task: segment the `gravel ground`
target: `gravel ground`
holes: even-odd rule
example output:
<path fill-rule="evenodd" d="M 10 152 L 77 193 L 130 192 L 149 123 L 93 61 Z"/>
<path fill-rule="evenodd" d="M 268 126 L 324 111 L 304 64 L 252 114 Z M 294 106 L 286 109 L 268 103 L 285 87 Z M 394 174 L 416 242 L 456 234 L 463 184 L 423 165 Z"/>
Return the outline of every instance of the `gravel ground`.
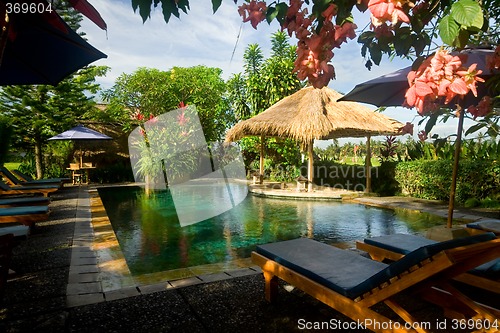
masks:
<path fill-rule="evenodd" d="M 311 322 L 348 323 L 347 318 L 297 289 L 280 288 L 277 303 L 269 304 L 264 299 L 264 282 L 261 274 L 170 290 L 113 301 L 67 309 L 65 297 L 71 254 L 70 247 L 74 229 L 73 219 L 76 213 L 77 188 L 68 187 L 53 197 L 51 205 L 52 214 L 49 221 L 40 223 L 28 239 L 20 242 L 14 249 L 12 268 L 16 273 L 9 278 L 5 297 L 0 304 L 0 332 L 218 332 L 287 332 L 308 331 L 299 326 L 300 319 Z M 418 320 L 435 323 L 444 320 L 441 310 L 411 297 L 402 297 L 400 302 L 413 309 Z M 328 331 L 365 332 L 357 329 L 332 329 Z M 393 318 L 383 304 L 377 310 Z M 449 329 L 434 332 L 457 332 Z"/>

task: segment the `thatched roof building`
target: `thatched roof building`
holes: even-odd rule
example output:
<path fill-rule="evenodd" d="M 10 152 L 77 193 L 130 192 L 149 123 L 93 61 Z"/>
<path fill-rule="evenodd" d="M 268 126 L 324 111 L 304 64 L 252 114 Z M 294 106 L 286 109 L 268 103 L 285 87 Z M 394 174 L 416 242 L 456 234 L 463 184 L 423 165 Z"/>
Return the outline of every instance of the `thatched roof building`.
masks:
<path fill-rule="evenodd" d="M 399 135 L 403 124 L 380 113 L 373 111 L 362 105 L 355 102 L 335 102 L 343 95 L 327 87 L 316 89 L 312 87 L 306 87 L 276 103 L 265 111 L 247 120 L 240 122 L 228 131 L 225 141 L 234 142 L 246 136 L 258 136 L 291 138 L 299 142 L 303 148 L 316 139 L 324 140 L 345 137 L 363 137 L 381 135 Z"/>
<path fill-rule="evenodd" d="M 226 135 L 226 142 L 234 142 L 246 136 L 275 137 L 290 138 L 299 142 L 301 147 L 308 150 L 309 160 L 309 190 L 312 190 L 313 148 L 312 150 L 314 140 L 324 140 L 345 137 L 368 137 L 367 147 L 369 151 L 369 137 L 380 135 L 400 135 L 403 124 L 380 113 L 375 112 L 355 102 L 337 102 L 343 95 L 327 87 L 316 89 L 312 87 L 306 87 L 278 102 L 263 112 L 249 119 L 240 122 L 230 129 Z M 263 175 L 263 145 L 261 145 L 260 175 Z M 370 178 L 368 173 L 367 178 L 367 191 L 370 190 Z M 367 169 L 369 172 L 369 161 L 367 157 Z"/>

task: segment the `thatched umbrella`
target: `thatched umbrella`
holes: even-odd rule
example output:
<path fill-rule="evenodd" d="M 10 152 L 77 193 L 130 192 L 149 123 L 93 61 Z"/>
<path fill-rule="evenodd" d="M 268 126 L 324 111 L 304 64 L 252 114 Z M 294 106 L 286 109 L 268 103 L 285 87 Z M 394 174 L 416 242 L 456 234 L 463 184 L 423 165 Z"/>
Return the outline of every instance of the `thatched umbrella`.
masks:
<path fill-rule="evenodd" d="M 278 102 L 263 112 L 247 120 L 240 122 L 230 129 L 226 135 L 226 141 L 233 142 L 246 136 L 275 137 L 290 138 L 299 142 L 302 149 L 308 149 L 308 173 L 309 189 L 312 189 L 313 171 L 313 146 L 314 140 L 325 140 L 344 137 L 368 137 L 367 148 L 367 168 L 369 168 L 369 141 L 371 136 L 382 135 L 399 135 L 403 124 L 384 115 L 373 111 L 355 102 L 335 102 L 343 95 L 327 87 L 316 89 L 312 87 L 306 87 Z M 263 174 L 263 143 L 261 149 L 261 156 L 260 173 Z M 370 187 L 369 180 L 369 172 L 367 172 L 367 191 Z"/>

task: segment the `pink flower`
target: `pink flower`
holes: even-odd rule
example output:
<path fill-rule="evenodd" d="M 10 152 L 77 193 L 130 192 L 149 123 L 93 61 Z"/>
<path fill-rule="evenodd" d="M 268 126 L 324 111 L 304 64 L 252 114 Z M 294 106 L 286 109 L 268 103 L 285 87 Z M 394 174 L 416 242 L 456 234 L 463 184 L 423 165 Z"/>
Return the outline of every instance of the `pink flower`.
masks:
<path fill-rule="evenodd" d="M 423 115 L 437 108 L 439 104 L 448 104 L 457 96 L 464 96 L 470 91 L 477 96 L 477 82 L 484 82 L 484 80 L 478 76 L 483 72 L 476 69 L 477 64 L 473 64 L 467 69 L 461 65 L 466 59 L 462 56 L 453 56 L 445 50 L 439 50 L 432 56 L 426 59 L 420 66 L 417 71 L 410 71 L 408 75 L 409 88 L 405 95 L 405 106 L 415 107 L 419 114 Z"/>
<path fill-rule="evenodd" d="M 398 130 L 404 135 L 404 134 L 408 134 L 413 135 L 414 125 L 412 123 L 408 122 L 406 122 L 406 124 Z"/>
<path fill-rule="evenodd" d="M 238 8 L 238 12 L 243 19 L 243 22 L 247 22 L 250 21 L 253 28 L 256 29 L 258 24 L 264 20 L 266 16 L 267 4 L 263 1 L 257 1 L 253 0 L 248 4 L 243 4 Z"/>
<path fill-rule="evenodd" d="M 409 23 L 410 21 L 407 15 L 403 10 L 403 4 L 408 3 L 413 7 L 413 3 L 403 0 L 370 0 L 368 3 L 368 8 L 371 13 L 371 17 L 372 25 L 376 27 L 381 25 L 388 21 L 390 21 L 392 25 L 396 25 L 398 22 L 402 22 Z"/>

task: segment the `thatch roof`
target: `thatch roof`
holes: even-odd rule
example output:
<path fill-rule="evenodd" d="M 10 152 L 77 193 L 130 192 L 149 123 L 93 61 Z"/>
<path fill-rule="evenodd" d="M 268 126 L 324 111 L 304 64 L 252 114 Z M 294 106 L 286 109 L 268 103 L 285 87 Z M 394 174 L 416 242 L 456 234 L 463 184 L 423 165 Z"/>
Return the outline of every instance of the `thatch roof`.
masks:
<path fill-rule="evenodd" d="M 324 140 L 345 137 L 361 137 L 381 135 L 396 135 L 401 134 L 399 130 L 403 124 L 380 113 L 371 110 L 355 102 L 335 102 L 343 95 L 327 87 L 316 89 L 312 87 L 306 87 L 276 103 L 265 111 L 247 120 L 239 122 L 227 132 L 226 141 L 233 142 L 247 136 L 285 137 L 291 138 L 304 144 L 311 142 L 316 139 Z"/>

